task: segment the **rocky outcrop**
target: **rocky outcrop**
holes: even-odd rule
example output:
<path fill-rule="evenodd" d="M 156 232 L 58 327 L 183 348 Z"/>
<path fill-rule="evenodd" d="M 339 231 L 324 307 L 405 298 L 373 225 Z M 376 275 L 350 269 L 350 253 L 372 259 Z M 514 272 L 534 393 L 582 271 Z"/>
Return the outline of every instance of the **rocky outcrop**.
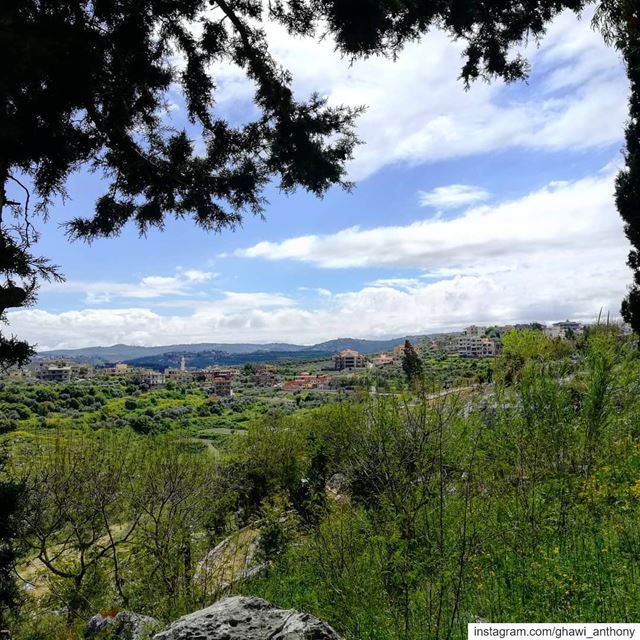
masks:
<path fill-rule="evenodd" d="M 280 609 L 257 597 L 232 596 L 224 598 L 209 607 L 180 618 L 163 631 L 153 636 L 153 640 L 339 640 L 339 636 L 325 623 L 310 615 L 291 610 Z"/>
<path fill-rule="evenodd" d="M 240 580 L 254 576 L 267 568 L 268 562 L 257 563 L 257 553 L 260 542 L 260 535 L 257 529 L 250 527 L 246 527 L 236 532 L 218 544 L 215 548 L 208 552 L 197 568 L 195 579 L 200 586 L 208 593 L 221 593 Z"/>
<path fill-rule="evenodd" d="M 340 473 L 336 473 L 329 478 L 326 482 L 325 488 L 329 495 L 337 500 L 345 499 L 349 497 L 351 489 L 349 481 L 346 476 Z"/>
<path fill-rule="evenodd" d="M 151 617 L 126 611 L 120 611 L 115 616 L 107 615 L 97 614 L 90 619 L 85 630 L 85 638 L 97 638 L 104 637 L 126 640 L 148 640 L 152 634 L 159 630 L 162 625 L 159 621 Z"/>

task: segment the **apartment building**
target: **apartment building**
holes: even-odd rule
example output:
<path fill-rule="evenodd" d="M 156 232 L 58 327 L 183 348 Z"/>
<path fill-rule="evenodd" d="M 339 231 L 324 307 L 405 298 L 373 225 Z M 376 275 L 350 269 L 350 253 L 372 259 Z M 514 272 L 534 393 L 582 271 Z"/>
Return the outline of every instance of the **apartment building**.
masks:
<path fill-rule="evenodd" d="M 163 373 L 150 369 L 145 369 L 141 368 L 136 370 L 135 375 L 138 382 L 149 387 L 155 387 L 162 386 L 165 381 L 165 377 Z"/>
<path fill-rule="evenodd" d="M 565 321 L 557 322 L 550 326 L 543 328 L 544 334 L 553 339 L 558 338 L 565 339 L 565 338 L 583 335 L 585 327 L 580 323 L 567 320 Z"/>
<path fill-rule="evenodd" d="M 69 382 L 72 377 L 72 370 L 71 366 L 64 364 L 45 364 L 40 365 L 36 371 L 36 378 L 45 382 Z"/>
<path fill-rule="evenodd" d="M 210 394 L 219 397 L 229 397 L 232 395 L 231 382 L 231 377 L 216 376 L 211 381 Z"/>
<path fill-rule="evenodd" d="M 356 350 L 346 349 L 333 356 L 334 368 L 336 370 L 352 370 L 362 368 L 365 366 L 365 359 Z"/>
<path fill-rule="evenodd" d="M 30 369 L 38 380 L 49 382 L 68 382 L 75 379 L 84 379 L 93 377 L 95 369 L 92 365 L 88 364 L 69 362 L 62 360 L 39 362 L 35 369 Z"/>
<path fill-rule="evenodd" d="M 492 357 L 498 354 L 498 344 L 496 340 L 483 336 L 472 336 L 464 335 L 458 339 L 457 346 L 457 352 L 460 356 L 467 357 Z"/>
<path fill-rule="evenodd" d="M 253 369 L 252 382 L 260 386 L 271 386 L 276 384 L 278 380 L 277 369 L 274 365 L 264 364 L 254 365 Z"/>
<path fill-rule="evenodd" d="M 171 381 L 172 383 L 179 384 L 190 384 L 193 380 L 193 373 L 189 371 L 178 368 L 166 368 L 164 373 L 165 382 Z"/>
<path fill-rule="evenodd" d="M 112 367 L 106 367 L 100 370 L 100 372 L 102 375 L 119 377 L 117 376 L 126 376 L 132 373 L 134 369 L 130 365 L 123 363 L 117 363 Z"/>

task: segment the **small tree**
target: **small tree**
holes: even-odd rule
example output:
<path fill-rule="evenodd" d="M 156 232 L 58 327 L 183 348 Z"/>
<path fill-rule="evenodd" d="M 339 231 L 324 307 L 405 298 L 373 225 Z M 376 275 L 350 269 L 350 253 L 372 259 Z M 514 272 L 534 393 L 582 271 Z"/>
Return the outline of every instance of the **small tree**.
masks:
<path fill-rule="evenodd" d="M 402 357 L 402 367 L 408 382 L 411 384 L 421 379 L 423 375 L 423 364 L 410 341 L 406 339 L 404 346 Z"/>
<path fill-rule="evenodd" d="M 103 566 L 109 565 L 113 573 L 116 590 L 125 605 L 127 600 L 123 587 L 119 553 L 137 527 L 140 515 L 132 511 L 125 491 L 134 470 L 131 444 L 127 439 L 118 437 L 88 437 L 67 435 L 64 439 L 60 437 L 52 445 L 46 444 L 33 457 L 33 470 L 27 479 L 28 495 L 28 508 L 24 511 L 22 533 L 24 543 L 35 552 L 37 558 L 55 578 L 61 581 L 64 587 L 60 592 L 68 612 L 67 619 L 69 624 L 91 608 L 87 597 Z"/>

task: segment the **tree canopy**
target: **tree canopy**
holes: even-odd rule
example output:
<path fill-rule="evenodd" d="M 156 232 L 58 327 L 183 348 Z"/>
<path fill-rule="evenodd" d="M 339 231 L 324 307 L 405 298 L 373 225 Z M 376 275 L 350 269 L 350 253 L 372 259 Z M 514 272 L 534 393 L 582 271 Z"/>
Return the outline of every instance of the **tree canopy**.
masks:
<path fill-rule="evenodd" d="M 402 353 L 402 368 L 408 382 L 411 383 L 418 381 L 423 377 L 423 363 L 409 340 L 405 340 Z"/>
<path fill-rule="evenodd" d="M 464 82 L 499 77 L 511 81 L 527 76 L 528 62 L 513 49 L 527 39 L 540 40 L 550 20 L 566 8 L 579 14 L 589 2 L 577 0 L 349 0 L 95 0 L 5 0 L 0 9 L 0 50 L 4 64 L 0 89 L 0 317 L 6 320 L 6 309 L 32 303 L 39 278 L 60 278 L 58 268 L 33 253 L 37 235 L 31 215 L 45 212 L 54 197 L 64 196 L 68 175 L 84 165 L 106 179 L 106 190 L 97 198 L 94 211 L 66 222 L 69 238 L 89 240 L 116 235 L 132 220 L 143 235 L 150 227 L 162 228 L 167 215 L 190 218 L 206 231 L 235 227 L 247 213 L 261 214 L 265 204 L 264 187 L 272 181 L 287 192 L 300 187 L 320 196 L 332 185 L 350 186 L 344 168 L 358 142 L 354 128 L 359 106 L 331 106 L 317 94 L 302 102 L 293 95 L 291 75 L 271 57 L 264 27 L 267 20 L 283 24 L 292 35 L 315 37 L 329 33 L 339 51 L 350 58 L 396 54 L 405 44 L 437 26 L 466 44 L 460 77 Z M 596 4 L 595 23 L 624 56 L 632 86 L 631 115 L 627 129 L 626 166 L 617 180 L 617 204 L 634 248 L 628 261 L 636 279 L 623 306 L 624 317 L 640 332 L 640 182 L 638 78 L 640 67 L 638 8 L 633 0 L 602 0 Z M 242 125 L 232 124 L 216 111 L 216 66 L 226 62 L 237 64 L 254 83 L 257 118 Z M 191 123 L 200 130 L 204 151 L 198 151 L 192 134 L 168 127 L 163 117 L 170 89 L 182 92 Z M 26 362 L 32 353 L 30 346 L 16 338 L 0 335 L 0 366 Z M 10 200 L 6 192 L 10 182 L 25 193 L 21 200 Z"/>

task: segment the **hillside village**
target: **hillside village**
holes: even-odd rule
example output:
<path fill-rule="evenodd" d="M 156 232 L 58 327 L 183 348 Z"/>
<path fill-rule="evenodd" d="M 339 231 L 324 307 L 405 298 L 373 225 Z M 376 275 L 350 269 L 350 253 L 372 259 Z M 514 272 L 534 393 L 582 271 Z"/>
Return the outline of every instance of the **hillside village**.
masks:
<path fill-rule="evenodd" d="M 14 380 L 65 383 L 75 380 L 108 379 L 113 378 L 130 380 L 141 387 L 149 389 L 180 385 L 195 385 L 206 391 L 210 396 L 223 398 L 232 396 L 243 369 L 239 366 L 194 368 L 187 367 L 185 355 L 181 355 L 179 367 L 168 367 L 161 371 L 148 367 L 143 367 L 121 362 L 102 367 L 76 362 L 69 358 L 40 359 L 23 368 L 11 370 L 6 374 Z M 348 347 L 334 354 L 330 360 L 320 362 L 319 370 L 314 372 L 304 370 L 304 361 L 293 375 L 284 373 L 281 366 L 268 363 L 254 363 L 244 369 L 249 374 L 249 382 L 258 387 L 293 392 L 308 390 L 330 391 L 341 387 L 339 374 L 383 370 L 400 366 L 405 347 L 401 341 L 392 351 L 366 355 Z M 483 327 L 475 325 L 467 326 L 462 333 L 440 334 L 431 338 L 424 338 L 413 345 L 424 355 L 430 355 L 471 359 L 493 358 L 500 354 L 502 336 L 514 329 L 533 328 L 553 339 L 563 340 L 582 336 L 586 325 L 573 321 L 567 320 L 547 326 L 538 324 Z"/>

